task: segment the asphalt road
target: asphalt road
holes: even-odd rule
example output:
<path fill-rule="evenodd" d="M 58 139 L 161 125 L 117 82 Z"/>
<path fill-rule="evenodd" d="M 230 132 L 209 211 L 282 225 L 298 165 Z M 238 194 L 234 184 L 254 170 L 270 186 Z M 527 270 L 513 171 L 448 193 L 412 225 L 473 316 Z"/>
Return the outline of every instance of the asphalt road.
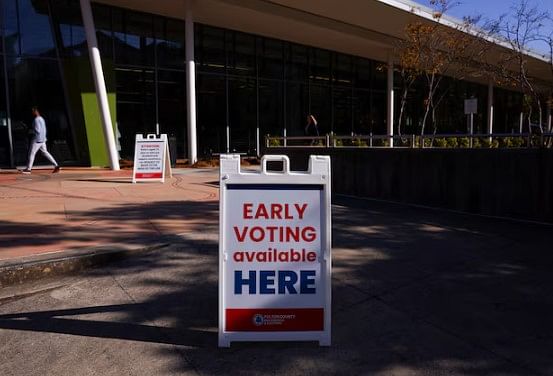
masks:
<path fill-rule="evenodd" d="M 319 348 L 315 343 L 239 343 L 228 349 L 217 349 L 217 202 L 204 202 L 200 208 L 204 214 L 177 244 L 74 277 L 53 279 L 0 290 L 0 375 L 64 375 L 299 374 L 466 375 L 552 375 L 553 368 L 553 227 L 527 223 L 520 223 L 375 202 L 342 199 L 333 208 L 333 345 L 329 348 Z"/>

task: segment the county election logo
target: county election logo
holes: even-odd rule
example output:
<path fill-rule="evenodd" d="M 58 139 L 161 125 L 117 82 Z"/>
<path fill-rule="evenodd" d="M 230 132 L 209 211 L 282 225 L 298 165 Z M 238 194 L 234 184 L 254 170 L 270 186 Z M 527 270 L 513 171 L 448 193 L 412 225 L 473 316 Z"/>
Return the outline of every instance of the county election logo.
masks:
<path fill-rule="evenodd" d="M 264 321 L 263 316 L 264 315 L 258 314 L 257 314 L 253 316 L 253 324 L 256 326 L 262 326 Z"/>

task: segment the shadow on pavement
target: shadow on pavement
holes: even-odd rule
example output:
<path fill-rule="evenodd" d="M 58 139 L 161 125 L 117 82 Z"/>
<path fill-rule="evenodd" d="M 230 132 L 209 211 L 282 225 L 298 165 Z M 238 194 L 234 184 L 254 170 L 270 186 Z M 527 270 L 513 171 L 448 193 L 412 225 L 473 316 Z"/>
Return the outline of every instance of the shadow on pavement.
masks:
<path fill-rule="evenodd" d="M 121 204 L 114 206 L 98 208 L 90 210 L 66 211 L 67 224 L 53 224 L 33 222 L 20 222 L 0 221 L 0 243 L 8 244 L 12 247 L 42 246 L 55 245 L 62 241 L 89 246 L 91 241 L 101 244 L 120 243 L 135 244 L 154 243 L 159 240 L 156 238 L 164 232 L 162 227 L 166 224 L 175 221 L 183 228 L 187 222 L 191 222 L 191 230 L 195 229 L 193 223 L 211 218 L 218 220 L 215 216 L 219 203 L 212 201 L 207 202 L 191 201 L 163 201 L 140 204 Z M 204 229 L 217 229 L 217 222 L 209 222 Z M 57 212 L 44 214 L 61 214 Z"/>
<path fill-rule="evenodd" d="M 194 371 L 205 374 L 275 374 L 417 374 L 513 375 L 553 373 L 553 264 L 551 227 L 468 216 L 360 200 L 340 199 L 333 209 L 333 345 L 329 348 L 320 348 L 314 343 L 234 343 L 230 349 L 217 349 L 217 203 L 197 202 L 134 205 L 101 210 L 76 215 L 132 221 L 146 211 L 155 219 L 191 220 L 190 231 L 183 235 L 182 242 L 167 250 L 157 251 L 88 273 L 90 290 L 84 289 L 82 294 L 101 294 L 93 289 L 109 276 L 133 300 L 120 304 L 94 305 L 0 314 L 0 328 L 174 345 L 157 349 L 157 355 L 170 360 L 171 373 Z M 104 228 L 108 238 L 112 229 Z"/>

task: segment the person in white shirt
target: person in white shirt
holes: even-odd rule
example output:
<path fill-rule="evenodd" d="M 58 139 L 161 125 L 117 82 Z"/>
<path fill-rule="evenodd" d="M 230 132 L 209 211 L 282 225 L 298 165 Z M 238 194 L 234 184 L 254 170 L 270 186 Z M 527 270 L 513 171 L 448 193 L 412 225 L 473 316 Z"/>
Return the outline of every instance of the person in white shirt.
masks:
<path fill-rule="evenodd" d="M 41 116 L 39 111 L 37 107 L 32 107 L 32 113 L 34 117 L 33 124 L 33 135 L 30 146 L 29 151 L 28 161 L 26 169 L 22 170 L 23 174 L 24 173 L 30 174 L 33 166 L 36 153 L 40 150 L 45 157 L 54 165 L 54 170 L 51 172 L 56 173 L 60 171 L 60 168 L 58 164 L 51 154 L 47 151 L 46 142 L 47 141 L 46 134 L 46 126 L 44 118 Z"/>

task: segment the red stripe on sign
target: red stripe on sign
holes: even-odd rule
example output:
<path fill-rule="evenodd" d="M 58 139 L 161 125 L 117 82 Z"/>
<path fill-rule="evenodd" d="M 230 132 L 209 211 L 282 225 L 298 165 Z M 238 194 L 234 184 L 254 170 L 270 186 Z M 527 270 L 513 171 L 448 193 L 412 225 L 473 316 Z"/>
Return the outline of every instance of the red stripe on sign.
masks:
<path fill-rule="evenodd" d="M 226 331 L 253 331 L 257 332 L 274 331 L 324 331 L 324 308 L 284 308 L 282 309 L 226 309 Z"/>
<path fill-rule="evenodd" d="M 162 173 L 160 172 L 158 173 L 137 173 L 135 174 L 135 178 L 140 179 L 145 179 L 152 178 L 150 179 L 158 178 L 162 178 Z"/>

